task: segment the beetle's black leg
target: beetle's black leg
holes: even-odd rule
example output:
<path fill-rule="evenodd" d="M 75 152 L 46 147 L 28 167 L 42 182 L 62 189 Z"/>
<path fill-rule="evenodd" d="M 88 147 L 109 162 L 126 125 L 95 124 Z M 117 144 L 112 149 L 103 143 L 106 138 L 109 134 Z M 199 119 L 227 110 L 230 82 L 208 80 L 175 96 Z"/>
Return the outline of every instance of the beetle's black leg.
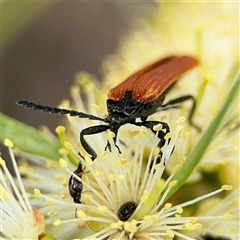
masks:
<path fill-rule="evenodd" d="M 117 139 L 117 135 L 119 127 L 114 126 L 116 127 L 115 128 L 110 130 L 114 133 L 113 141 L 115 146 L 118 150 L 119 154 L 121 154 L 121 151 L 119 147 L 116 143 Z M 106 144 L 105 151 L 106 151 L 107 147 L 111 153 L 111 145 L 109 141 L 107 141 L 107 146 Z"/>
<path fill-rule="evenodd" d="M 83 147 L 87 153 L 91 155 L 91 159 L 94 160 L 97 156 L 96 152 L 93 149 L 86 141 L 84 138 L 85 135 L 90 135 L 103 132 L 109 129 L 110 127 L 107 125 L 96 125 L 98 126 L 94 126 L 83 129 L 80 133 L 80 141 Z"/>
<path fill-rule="evenodd" d="M 144 122 L 140 122 L 132 123 L 138 126 L 145 126 L 147 128 L 151 129 L 152 131 L 159 139 L 160 140 L 157 146 L 161 149 L 160 150 L 158 157 L 156 161 L 156 163 L 160 163 L 162 159 L 162 153 L 161 148 L 165 145 L 166 141 L 164 137 L 165 137 L 166 134 L 170 132 L 170 129 L 167 123 L 166 122 L 156 121 L 142 121 Z M 161 124 L 162 125 L 162 129 L 158 131 L 156 131 L 154 130 L 154 126 L 159 125 L 157 124 Z M 168 142 L 170 142 L 170 139 L 168 139 Z M 164 160 L 164 164 L 165 166 L 165 162 Z M 165 130 L 165 131 L 162 130 L 166 129 Z"/>
<path fill-rule="evenodd" d="M 114 137 L 113 140 L 115 146 L 118 150 L 119 154 L 121 154 L 121 151 L 119 147 L 116 143 L 117 139 L 117 132 L 116 132 Z"/>
<path fill-rule="evenodd" d="M 182 102 L 189 100 L 192 100 L 192 106 L 188 117 L 188 121 L 190 125 L 192 125 L 199 133 L 201 130 L 201 128 L 196 124 L 192 121 L 192 119 L 195 109 L 196 105 L 196 101 L 194 97 L 191 95 L 187 95 L 171 100 L 165 104 L 161 105 L 162 108 L 163 106 L 163 108 L 167 106 L 176 104 Z"/>
<path fill-rule="evenodd" d="M 108 148 L 110 152 L 112 151 L 110 142 L 109 141 L 108 139 L 107 142 L 105 149 L 104 147 L 104 151 L 106 151 Z"/>
<path fill-rule="evenodd" d="M 166 141 L 164 137 L 165 137 L 166 134 L 170 132 L 170 130 L 169 126 L 166 122 L 156 121 L 143 121 L 145 122 L 141 122 L 141 125 L 146 127 L 147 128 L 151 129 L 152 131 L 156 136 L 157 133 L 157 135 L 160 140 L 158 144 L 158 147 L 161 148 L 165 145 Z M 155 131 L 153 128 L 155 128 L 153 127 L 159 124 L 163 125 L 162 126 L 162 128 L 163 130 Z M 164 131 L 163 131 L 164 129 L 166 130 Z"/>

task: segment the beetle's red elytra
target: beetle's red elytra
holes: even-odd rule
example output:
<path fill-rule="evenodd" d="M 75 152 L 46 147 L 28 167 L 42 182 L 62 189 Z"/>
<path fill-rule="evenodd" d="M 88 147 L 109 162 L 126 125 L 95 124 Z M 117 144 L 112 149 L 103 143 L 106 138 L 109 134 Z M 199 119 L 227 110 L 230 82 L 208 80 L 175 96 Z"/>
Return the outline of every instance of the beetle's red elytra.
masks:
<path fill-rule="evenodd" d="M 179 77 L 192 68 L 196 66 L 198 62 L 195 58 L 184 56 L 180 57 L 176 57 L 172 56 L 172 57 L 165 58 L 150 65 L 140 70 L 128 78 L 117 86 L 110 90 L 108 94 L 108 99 L 111 99 L 115 101 L 121 100 L 125 96 L 126 92 L 132 92 L 132 96 L 134 100 L 145 103 L 146 104 L 154 101 L 170 87 L 173 83 L 177 81 Z"/>

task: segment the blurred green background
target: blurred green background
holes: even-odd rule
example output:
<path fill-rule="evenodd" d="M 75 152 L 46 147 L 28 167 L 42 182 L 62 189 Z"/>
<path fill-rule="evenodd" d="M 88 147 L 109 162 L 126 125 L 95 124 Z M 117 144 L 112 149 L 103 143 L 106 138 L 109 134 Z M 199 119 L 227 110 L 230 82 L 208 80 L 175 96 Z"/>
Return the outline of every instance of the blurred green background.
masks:
<path fill-rule="evenodd" d="M 61 118 L 57 115 L 44 114 L 17 106 L 15 103 L 18 100 L 24 99 L 45 105 L 57 106 L 63 98 L 69 98 L 69 87 L 73 82 L 75 73 L 79 71 L 87 71 L 94 75 L 99 79 L 102 79 L 101 68 L 101 64 L 105 56 L 114 52 L 118 45 L 120 37 L 129 29 L 131 20 L 137 16 L 148 7 L 154 7 L 154 3 L 151 1 L 139 3 L 140 2 L 108 2 L 104 1 L 90 2 L 43 2 L 1 1 L 1 8 L 1 106 L 1 112 L 7 115 L 30 125 L 37 127 L 41 125 L 48 125 L 52 130 L 61 122 Z M 0 152 L 6 148 L 3 146 Z"/>

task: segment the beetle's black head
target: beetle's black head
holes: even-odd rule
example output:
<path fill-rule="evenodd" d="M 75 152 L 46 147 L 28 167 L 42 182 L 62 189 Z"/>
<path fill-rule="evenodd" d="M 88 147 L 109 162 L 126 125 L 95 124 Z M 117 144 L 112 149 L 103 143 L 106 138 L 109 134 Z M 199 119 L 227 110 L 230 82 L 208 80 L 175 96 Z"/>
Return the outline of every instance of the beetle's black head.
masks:
<path fill-rule="evenodd" d="M 109 121 L 114 122 L 122 124 L 130 122 L 137 117 L 137 115 L 143 105 L 143 103 L 135 100 L 135 99 L 132 98 L 132 94 L 131 92 L 127 92 L 124 97 L 120 100 L 114 101 L 116 100 L 108 99 L 107 102 L 107 106 L 109 117 L 108 115 L 108 120 L 111 120 Z"/>

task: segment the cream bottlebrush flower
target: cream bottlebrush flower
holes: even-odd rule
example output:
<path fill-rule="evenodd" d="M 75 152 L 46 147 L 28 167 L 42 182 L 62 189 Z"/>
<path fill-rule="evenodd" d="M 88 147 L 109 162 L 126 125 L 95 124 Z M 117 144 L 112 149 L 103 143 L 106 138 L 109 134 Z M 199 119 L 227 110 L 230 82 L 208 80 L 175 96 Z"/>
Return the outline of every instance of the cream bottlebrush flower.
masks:
<path fill-rule="evenodd" d="M 19 168 L 20 173 L 25 177 L 22 180 L 25 187 L 28 192 L 28 195 L 31 196 L 29 200 L 32 205 L 37 207 L 45 217 L 46 228 L 46 232 L 57 239 L 74 239 L 80 231 L 83 236 L 85 231 L 89 234 L 90 230 L 85 228 L 80 230 L 85 225 L 77 223 L 75 225 L 71 222 L 65 222 L 64 227 L 59 225 L 59 217 L 62 221 L 66 221 L 70 219 L 75 218 L 77 205 L 72 203 L 73 201 L 69 194 L 68 186 L 69 182 L 69 178 L 75 169 L 77 164 L 74 165 L 68 161 L 68 158 L 78 163 L 80 161 L 74 156 L 79 154 L 74 153 L 63 146 L 60 150 L 64 158 L 66 158 L 68 162 L 68 171 L 62 168 L 57 161 L 42 158 L 35 155 L 17 150 L 17 155 L 22 159 L 27 159 L 28 163 L 25 161 L 21 161 Z M 64 135 L 63 127 L 58 127 L 58 133 L 60 128 L 62 130 L 61 136 Z M 69 146 L 69 141 L 64 143 Z"/>
<path fill-rule="evenodd" d="M 191 151 L 200 135 L 189 127 L 182 129 L 176 145 L 176 139 L 181 128 L 176 127 L 176 123 L 180 116 L 187 116 L 187 108 L 156 114 L 149 119 L 161 119 L 162 115 L 167 115 L 171 130 L 171 142 L 162 149 L 170 175 L 165 181 L 161 178 L 165 167 L 161 164 L 151 164 L 152 160 L 156 158 L 158 150 L 156 147 L 159 139 L 146 129 L 133 126 L 124 126 L 119 130 L 118 143 L 123 155 L 118 154 L 117 150 L 113 145 L 111 154 L 104 151 L 107 137 L 112 144 L 112 134 L 102 133 L 86 137 L 99 156 L 93 163 L 79 144 L 79 132 L 85 127 L 99 124 L 88 120 L 69 117 L 71 123 L 66 129 L 66 135 L 62 127 L 56 129 L 64 149 L 61 150 L 63 156 L 60 162 L 61 167 L 67 169 L 66 173 L 56 165 L 46 174 L 61 173 L 64 183 L 59 189 L 60 183 L 54 178 L 47 178 L 44 171 L 36 168 L 34 177 L 39 180 L 39 188 L 42 193 L 35 189 L 36 195 L 45 198 L 48 204 L 40 204 L 42 210 L 49 216 L 47 226 L 58 237 L 72 238 L 123 239 L 172 239 L 175 235 L 182 239 L 191 239 L 188 234 L 180 233 L 179 230 L 199 230 L 202 226 L 196 218 L 192 218 L 192 212 L 186 217 L 181 216 L 183 208 L 190 212 L 192 204 L 221 191 L 221 189 L 188 202 L 182 201 L 182 197 L 187 193 L 179 190 L 178 203 L 166 203 L 168 194 L 177 182 L 172 180 L 177 173 L 184 157 Z M 199 103 L 194 120 L 204 129 L 218 110 L 216 106 L 223 100 L 222 88 L 227 78 L 229 86 L 232 80 L 227 76 L 234 61 L 230 61 L 225 65 L 225 60 L 234 59 L 233 47 L 236 43 L 231 30 L 227 31 L 229 38 L 221 38 L 224 34 L 220 31 L 214 32 L 214 25 L 206 24 L 208 16 L 225 28 L 225 20 L 231 22 L 234 17 L 230 16 L 223 21 L 217 21 L 223 16 L 222 11 L 228 13 L 232 5 L 221 5 L 221 12 L 212 14 L 212 9 L 202 3 L 198 5 L 177 3 L 175 5 L 167 4 L 160 8 L 163 13 L 155 12 L 156 18 L 142 28 L 142 32 L 138 31 L 127 41 L 122 50 L 123 57 L 112 59 L 112 63 L 107 66 L 112 67 L 108 78 L 115 70 L 114 74 L 120 72 L 127 75 L 120 77 L 121 81 L 142 64 L 147 64 L 153 59 L 172 54 L 190 54 L 198 57 L 203 64 L 199 71 L 195 70 L 185 77 L 168 98 L 173 98 L 180 95 L 195 94 Z M 65 187 L 65 193 L 67 192 L 67 183 L 66 176 L 70 176 L 76 168 L 79 160 L 83 166 L 83 172 L 77 179 L 82 182 L 81 204 L 74 204 L 68 194 L 62 194 L 60 188 Z M 97 103 L 100 108 L 94 103 L 91 86 L 86 96 L 92 107 L 86 111 L 75 87 L 72 92 L 75 104 L 74 109 L 96 115 L 101 112 L 103 102 L 99 98 Z M 205 44 L 214 42 L 205 40 L 213 35 L 219 36 L 221 44 L 215 44 L 209 53 Z M 222 46 L 226 43 L 230 43 L 228 51 L 222 53 Z M 235 109 L 229 116 L 230 120 L 234 119 L 236 112 Z M 169 16 L 176 17 L 177 21 L 169 22 Z M 205 13 L 206 18 L 203 22 L 199 13 Z M 116 86 L 117 75 L 111 76 Z M 175 150 L 170 160 L 168 160 L 175 145 Z M 66 101 L 61 107 L 69 108 Z M 231 146 L 226 153 L 228 157 L 231 152 Z M 208 216 L 202 216 L 201 220 L 208 220 Z M 163 21 L 158 21 L 158 16 L 163 16 Z M 237 159 L 234 152 L 230 159 Z M 214 105 L 209 104 L 209 95 Z M 109 80 L 107 85 L 114 86 Z M 129 67 L 129 72 L 122 70 Z M 70 162 L 74 164 L 75 168 L 71 167 Z M 189 80 L 194 79 L 193 85 Z M 218 152 L 218 159 L 222 159 Z M 214 214 L 211 219 L 216 220 Z M 206 26 L 211 28 L 206 30 Z M 222 99 L 217 98 L 222 95 Z"/>
<path fill-rule="evenodd" d="M 157 7 L 139 21 L 133 28 L 132 33 L 122 39 L 121 45 L 116 54 L 108 57 L 104 63 L 106 86 L 111 87 L 122 81 L 135 71 L 157 59 L 171 55 L 192 55 L 199 59 L 200 63 L 199 67 L 192 71 L 181 79 L 172 90 L 168 93 L 166 101 L 182 96 L 190 94 L 196 97 L 197 102 L 197 106 L 193 121 L 200 125 L 203 131 L 215 116 L 225 98 L 234 75 L 235 75 L 238 62 L 239 36 L 238 22 L 239 12 L 238 3 L 222 1 L 216 2 L 174 2 L 170 3 L 157 2 Z M 216 171 L 216 167 L 225 164 L 232 159 L 238 159 L 238 153 L 235 147 L 239 141 L 238 137 L 238 126 L 233 133 L 227 131 L 229 126 L 225 126 L 220 132 L 199 165 L 201 170 Z M 192 150 L 199 138 L 200 134 L 192 127 L 186 127 L 181 133 L 178 144 L 175 149 L 172 157 L 168 164 L 167 169 L 170 173 L 176 164 L 179 164 Z M 162 115 L 167 116 L 167 121 L 170 126 L 174 126 L 176 119 L 180 116 L 188 116 L 189 108 L 190 104 L 186 103 L 178 110 L 174 109 L 167 112 L 154 114 L 151 119 L 161 119 Z M 230 112 L 229 117 L 225 122 L 231 122 L 231 120 L 238 118 L 238 105 L 236 104 L 235 108 Z M 192 179 L 199 180 L 201 176 L 197 170 L 191 175 Z M 233 166 L 238 169 L 238 164 Z M 237 121 L 231 124 L 237 124 Z"/>
<path fill-rule="evenodd" d="M 152 133 L 144 128 L 133 128 L 129 125 L 124 126 L 125 130 L 119 136 L 119 144 L 122 154 L 112 145 L 112 153 L 104 152 L 107 137 L 105 133 L 89 136 L 91 143 L 99 156 L 93 163 L 83 150 L 79 144 L 79 130 L 92 124 L 90 120 L 69 117 L 70 123 L 66 128 L 67 134 L 63 127 L 58 127 L 57 132 L 62 145 L 61 153 L 63 157 L 60 161 L 61 170 L 56 163 L 47 164 L 49 168 L 45 170 L 41 167 L 35 167 L 33 172 L 29 171 L 25 183 L 30 189 L 38 187 L 41 191 L 35 188 L 35 195 L 40 198 L 33 201 L 45 215 L 48 232 L 56 238 L 107 239 L 172 239 L 175 235 L 182 239 L 189 239 L 188 234 L 179 233 L 180 230 L 197 230 L 203 226 L 192 217 L 192 213 L 184 217 L 180 214 L 194 203 L 220 192 L 221 190 L 200 197 L 189 202 L 181 203 L 181 198 L 178 204 L 166 203 L 168 193 L 177 181 L 171 181 L 181 166 L 178 166 L 172 171 L 172 175 L 164 181 L 162 177 L 165 168 L 163 164 L 152 164 L 152 160 L 156 159 L 159 150 L 157 146 L 159 139 Z M 74 204 L 67 191 L 68 183 L 68 178 L 75 170 L 69 162 L 75 163 L 75 169 L 79 160 L 82 164 L 84 173 L 77 178 L 82 182 L 81 204 Z M 163 157 L 168 165 L 168 160 L 176 143 L 178 135 L 183 127 L 177 125 L 183 122 L 181 117 L 176 124 L 176 130 L 171 132 L 171 141 L 162 149 Z M 82 104 L 82 100 L 79 94 L 79 88 L 73 86 L 72 95 L 75 105 L 74 110 L 87 111 Z M 91 94 L 85 94 L 94 109 L 90 114 L 95 114 L 95 109 L 99 110 L 95 104 Z M 21 154 L 35 162 L 40 162 L 35 156 Z M 110 132 L 108 137 L 111 144 L 113 136 Z M 146 154 L 146 146 L 151 150 Z M 68 170 L 64 173 L 64 167 Z M 81 155 L 77 154 L 80 149 Z M 68 104 L 64 102 L 63 107 Z M 80 155 L 84 156 L 84 160 Z"/>
<path fill-rule="evenodd" d="M 80 148 L 78 139 L 80 129 L 76 130 L 78 126 L 85 127 L 90 125 L 90 121 L 73 117 L 69 117 L 70 122 L 69 126 L 70 132 L 68 130 L 66 135 L 63 127 L 58 127 L 57 132 L 62 143 L 65 148 L 62 152 L 68 160 L 74 159 L 77 155 L 83 166 L 84 173 L 79 179 L 83 185 L 83 190 L 81 194 L 81 200 L 82 204 L 73 204 L 69 195 L 62 195 L 65 196 L 61 201 L 60 194 L 64 191 L 59 189 L 60 184 L 53 175 L 57 174 L 59 179 L 66 179 L 72 172 L 68 167 L 67 161 L 61 159 L 60 164 L 62 168 L 67 168 L 69 172 L 59 174 L 60 170 L 55 169 L 51 169 L 49 173 L 36 174 L 32 179 L 39 179 L 39 189 L 46 181 L 48 184 L 48 193 L 41 195 L 49 202 L 49 206 L 42 206 L 41 210 L 48 214 L 51 225 L 49 228 L 50 233 L 55 232 L 55 237 L 77 238 L 86 239 L 147 239 L 171 239 L 175 236 L 179 236 L 182 239 L 189 239 L 188 235 L 179 232 L 179 230 L 198 230 L 202 225 L 198 223 L 196 218 L 189 217 L 181 217 L 184 208 L 191 206 L 192 204 L 221 191 L 220 190 L 193 200 L 189 202 L 179 204 L 175 206 L 171 203 L 165 203 L 166 199 L 166 194 L 175 183 L 170 181 L 179 168 L 179 165 L 173 170 L 173 174 L 165 181 L 161 180 L 164 169 L 163 164 L 155 164 L 151 165 L 153 158 L 155 161 L 158 152 L 156 148 L 159 139 L 151 133 L 143 128 L 138 129 L 126 126 L 129 130 L 124 132 L 121 136 L 119 145 L 122 152 L 121 156 L 113 145 L 111 154 L 103 151 L 106 144 L 106 139 L 100 133 L 97 137 L 90 136 L 91 140 L 91 145 L 95 147 L 98 157 L 93 163 L 88 156 L 82 150 L 80 155 L 85 155 L 84 161 L 75 150 Z M 177 125 L 176 132 L 172 134 L 172 141 L 164 147 L 163 156 L 167 163 L 177 139 L 178 133 L 182 128 Z M 74 110 L 85 110 L 79 94 L 79 89 L 75 86 L 72 90 L 72 95 L 75 104 Z M 145 162 L 145 151 L 150 142 L 151 146 L 147 161 Z M 94 109 L 98 109 L 92 99 L 91 94 L 86 94 Z M 109 141 L 112 142 L 113 135 L 109 134 Z M 61 106 L 70 108 L 66 102 Z M 63 181 L 67 188 L 67 181 Z M 34 185 L 34 180 L 29 183 Z M 40 171 L 35 167 L 36 172 Z M 215 220 L 215 216 L 210 217 Z M 91 114 L 97 114 L 92 111 Z M 55 230 L 59 229 L 60 233 Z"/>
<path fill-rule="evenodd" d="M 189 232 L 190 236 L 200 239 L 205 236 L 211 236 L 215 239 L 226 239 L 236 240 L 240 238 L 239 229 L 240 212 L 239 211 L 239 188 L 235 188 L 237 189 L 231 191 L 226 197 L 222 198 L 217 198 L 217 197 L 209 199 L 202 203 L 196 214 L 198 222 L 202 224 L 202 228 L 194 232 Z M 201 217 L 203 216 L 210 216 L 208 217 Z"/>
<path fill-rule="evenodd" d="M 22 182 L 11 147 L 13 146 L 11 141 L 7 139 L 5 143 L 9 148 L 10 157 L 12 161 L 13 166 L 16 176 L 14 179 L 6 166 L 5 162 L 1 157 L 0 164 L 2 168 L 1 173 L 1 186 L 0 184 L 1 192 L 1 228 L 0 232 L 1 238 L 5 239 L 34 239 L 38 240 L 43 239 L 48 239 L 50 240 L 55 239 L 49 236 L 45 233 L 45 219 L 43 215 L 38 208 L 33 207 L 30 203 L 27 193 L 24 188 L 23 182 Z"/>

